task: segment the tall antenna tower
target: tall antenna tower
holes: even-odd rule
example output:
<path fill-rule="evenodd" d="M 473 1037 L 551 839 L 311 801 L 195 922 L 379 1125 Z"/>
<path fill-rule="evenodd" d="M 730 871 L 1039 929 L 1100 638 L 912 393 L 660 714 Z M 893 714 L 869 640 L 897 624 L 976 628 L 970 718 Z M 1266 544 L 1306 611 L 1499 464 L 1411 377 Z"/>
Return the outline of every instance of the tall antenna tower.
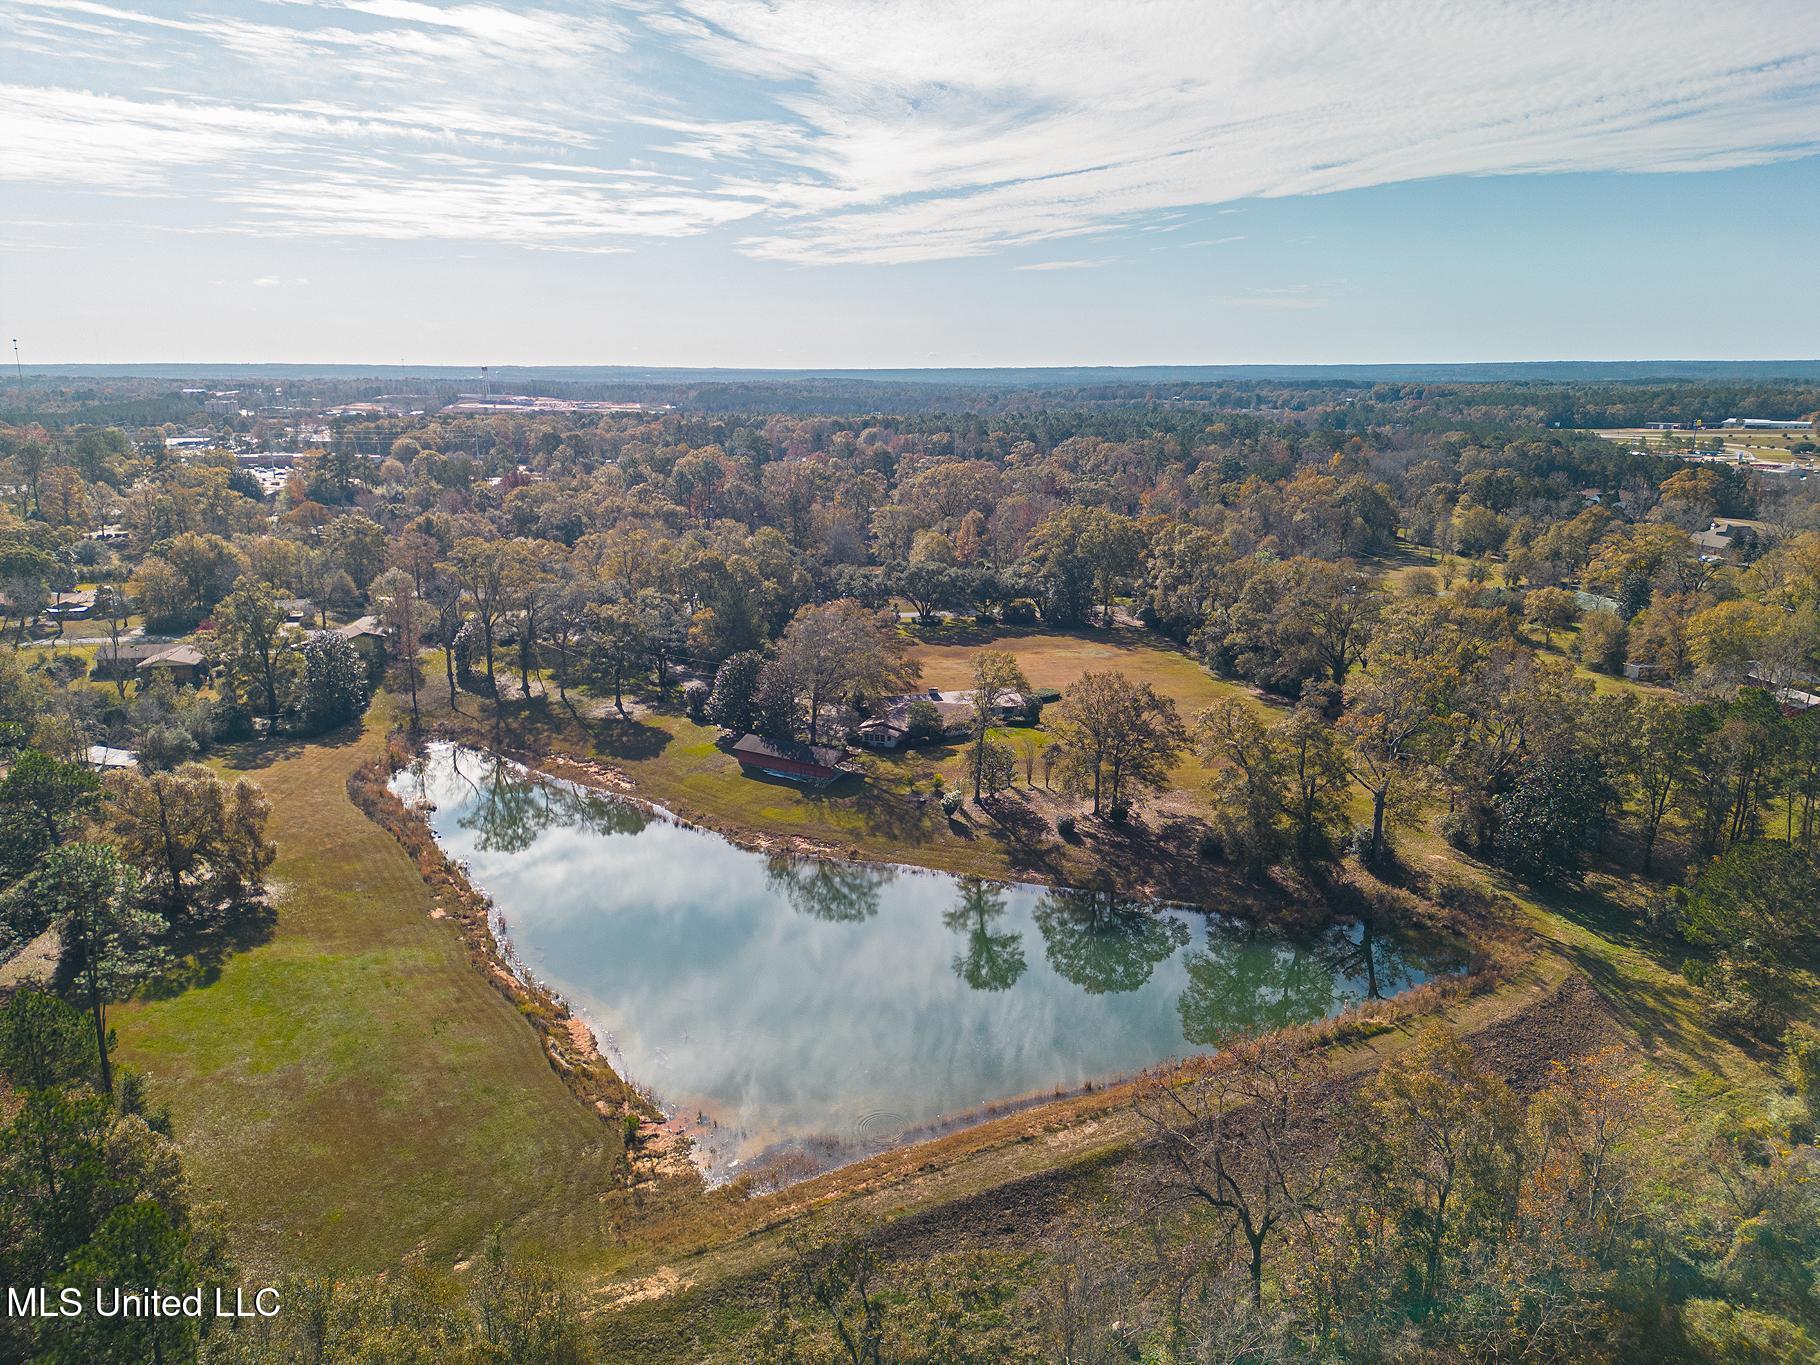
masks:
<path fill-rule="evenodd" d="M 16 381 L 21 401 L 23 397 L 23 381 L 18 342 L 17 338 L 12 338 L 12 345 L 15 357 Z"/>
<path fill-rule="evenodd" d="M 483 365 L 480 369 L 481 384 L 482 394 L 481 395 L 483 403 L 489 400 L 488 366 Z"/>

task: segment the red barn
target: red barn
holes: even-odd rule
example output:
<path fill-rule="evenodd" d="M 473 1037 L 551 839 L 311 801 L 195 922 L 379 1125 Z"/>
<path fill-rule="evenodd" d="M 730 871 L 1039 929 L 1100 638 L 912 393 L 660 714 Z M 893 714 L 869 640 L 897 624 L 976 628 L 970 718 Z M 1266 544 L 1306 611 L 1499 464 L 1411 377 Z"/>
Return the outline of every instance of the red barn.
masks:
<path fill-rule="evenodd" d="M 846 750 L 791 742 L 773 741 L 754 734 L 745 734 L 730 750 L 746 772 L 816 783 L 827 783 L 840 775 L 842 765 L 848 757 Z"/>

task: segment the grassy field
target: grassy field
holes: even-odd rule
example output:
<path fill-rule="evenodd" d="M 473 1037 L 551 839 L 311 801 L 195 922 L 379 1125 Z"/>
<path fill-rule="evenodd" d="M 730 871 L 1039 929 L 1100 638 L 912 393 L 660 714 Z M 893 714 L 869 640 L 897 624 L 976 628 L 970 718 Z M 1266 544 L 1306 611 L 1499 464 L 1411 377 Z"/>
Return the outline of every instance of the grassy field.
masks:
<path fill-rule="evenodd" d="M 1087 671 L 1117 670 L 1139 682 L 1146 682 L 1175 701 L 1185 720 L 1221 700 L 1233 696 L 1254 698 L 1247 688 L 1215 677 L 1200 662 L 1172 648 L 1151 633 L 1129 628 L 1067 632 L 1006 629 L 998 632 L 947 628 L 921 632 L 910 654 L 921 667 L 923 684 L 949 690 L 971 687 L 973 660 L 982 648 L 1012 651 L 1033 687 L 1064 690 Z"/>
<path fill-rule="evenodd" d="M 398 845 L 350 804 L 344 786 L 352 769 L 379 751 L 388 721 L 382 706 L 361 733 L 336 742 L 238 754 L 237 762 L 271 797 L 279 912 L 271 941 L 227 959 L 214 974 L 172 995 L 117 1008 L 121 1060 L 146 1071 L 171 1109 L 200 1198 L 220 1202 L 236 1253 L 248 1268 L 379 1269 L 416 1254 L 446 1264 L 475 1253 L 496 1223 L 513 1239 L 564 1261 L 584 1250 L 595 1265 L 610 1247 L 599 1202 L 620 1153 L 612 1131 L 574 1099 L 545 1062 L 531 1028 L 473 966 L 452 927 L 431 918 L 431 892 Z"/>
<path fill-rule="evenodd" d="M 1595 434 L 1610 440 L 1627 442 L 1639 449 L 1652 449 L 1667 452 L 1694 452 L 1709 453 L 1719 448 L 1732 453 L 1744 453 L 1760 459 L 1782 461 L 1816 458 L 1812 448 L 1820 439 L 1820 434 L 1811 429 L 1806 431 L 1776 431 L 1714 428 L 1698 431 L 1659 431 L 1641 428 L 1598 430 Z"/>

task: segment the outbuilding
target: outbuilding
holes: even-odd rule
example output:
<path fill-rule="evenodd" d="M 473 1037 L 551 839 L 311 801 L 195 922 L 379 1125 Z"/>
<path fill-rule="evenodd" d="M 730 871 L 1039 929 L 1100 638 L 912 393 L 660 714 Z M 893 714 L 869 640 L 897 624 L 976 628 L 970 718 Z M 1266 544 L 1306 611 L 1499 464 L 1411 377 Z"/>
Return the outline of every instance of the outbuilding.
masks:
<path fill-rule="evenodd" d="M 770 776 L 819 784 L 829 782 L 840 776 L 848 755 L 844 749 L 772 740 L 748 732 L 732 746 L 731 752 L 746 773 Z"/>

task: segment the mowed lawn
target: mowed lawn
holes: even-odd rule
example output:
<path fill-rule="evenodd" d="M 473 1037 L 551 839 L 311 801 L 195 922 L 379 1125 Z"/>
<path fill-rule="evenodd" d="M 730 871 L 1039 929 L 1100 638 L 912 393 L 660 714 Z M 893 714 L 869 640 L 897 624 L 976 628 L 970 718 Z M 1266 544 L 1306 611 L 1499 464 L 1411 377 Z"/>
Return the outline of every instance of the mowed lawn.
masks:
<path fill-rule="evenodd" d="M 536 757 L 563 752 L 597 758 L 624 772 L 640 794 L 690 818 L 772 840 L 794 838 L 838 852 L 986 876 L 1080 880 L 1100 867 L 1093 852 L 1028 825 L 1014 828 L 972 808 L 951 821 L 937 801 L 938 776 L 949 790 L 967 788 L 966 756 L 959 746 L 940 746 L 892 754 L 856 753 L 866 776 L 838 781 L 823 789 L 749 776 L 715 742 L 717 732 L 671 710 L 643 709 L 632 720 L 568 708 L 553 697 L 506 705 L 498 734 L 513 750 Z M 1064 690 L 1089 670 L 1117 669 L 1175 699 L 1185 722 L 1226 696 L 1266 708 L 1248 689 L 1213 677 L 1202 665 L 1140 629 L 1120 629 L 1108 632 L 976 631 L 919 639 L 910 651 L 922 669 L 921 686 L 969 687 L 974 657 L 985 648 L 1007 649 L 1017 656 L 1033 686 Z M 455 720 L 480 744 L 492 739 L 491 706 L 475 697 L 463 697 L 461 718 L 450 717 L 444 695 L 425 694 L 427 721 Z M 1177 768 L 1167 800 L 1174 809 L 1204 806 L 1209 774 L 1191 754 Z M 1049 823 L 1071 805 L 1057 792 L 1027 789 L 1019 757 L 1018 788 L 1033 815 Z M 1011 727 L 997 733 L 1016 750 L 1027 735 L 1043 741 L 1043 732 Z"/>
<path fill-rule="evenodd" d="M 1246 686 L 1216 677 L 1202 664 L 1149 632 L 1123 626 L 1112 630 L 1065 633 L 1042 631 L 1007 632 L 972 643 L 945 643 L 938 635 L 918 643 L 910 652 L 921 668 L 923 684 L 947 690 L 971 687 L 974 660 L 981 649 L 1002 649 L 1014 654 L 1033 688 L 1064 691 L 1086 672 L 1117 671 L 1175 701 L 1183 722 L 1191 729 L 1198 714 L 1220 701 L 1236 697 L 1266 713 L 1274 710 Z M 1190 752 L 1175 769 L 1172 786 L 1189 797 L 1199 797 L 1211 775 L 1208 770 Z"/>
<path fill-rule="evenodd" d="M 250 1269 L 382 1269 L 414 1255 L 445 1265 L 477 1252 L 496 1223 L 509 1239 L 559 1260 L 611 1256 L 598 1211 L 616 1150 L 609 1131 L 553 1074 L 528 1023 L 472 966 L 452 924 L 430 919 L 431 892 L 399 846 L 352 805 L 344 789 L 350 772 L 381 749 L 386 720 L 378 707 L 361 735 L 327 745 L 289 746 L 246 771 L 271 797 L 280 906 L 273 940 L 227 959 L 215 980 L 115 1010 L 120 1058 L 150 1075 L 156 1100 L 168 1103 L 199 1200 L 220 1203 L 237 1257 Z"/>
<path fill-rule="evenodd" d="M 922 684 L 947 690 L 971 687 L 974 661 L 982 649 L 997 649 L 1013 653 L 1033 687 L 1065 690 L 1088 671 L 1118 671 L 1138 682 L 1147 682 L 1176 702 L 1186 720 L 1225 697 L 1251 695 L 1244 687 L 1215 677 L 1202 664 L 1147 631 L 1126 627 L 1070 632 L 1008 630 L 995 634 L 968 632 L 963 639 L 950 644 L 939 630 L 919 639 L 910 652 L 922 670 Z"/>

